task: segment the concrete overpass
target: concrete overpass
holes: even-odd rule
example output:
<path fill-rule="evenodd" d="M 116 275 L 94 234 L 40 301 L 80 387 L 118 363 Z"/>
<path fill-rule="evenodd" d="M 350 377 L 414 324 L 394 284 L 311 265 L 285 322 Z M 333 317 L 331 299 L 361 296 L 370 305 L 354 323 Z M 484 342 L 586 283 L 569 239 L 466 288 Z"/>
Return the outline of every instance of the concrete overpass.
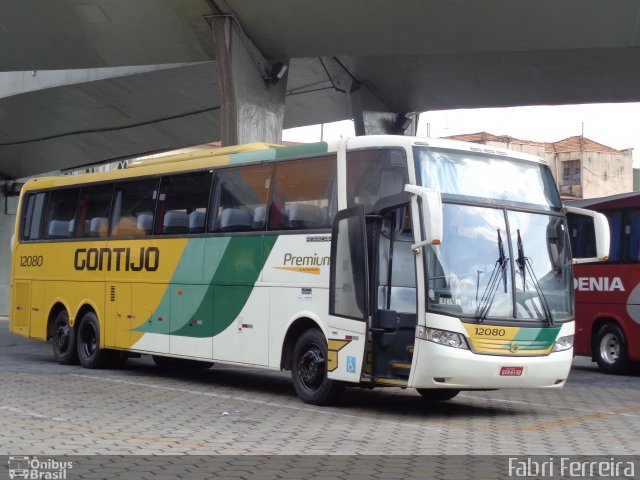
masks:
<path fill-rule="evenodd" d="M 229 112 L 245 112 L 237 122 L 240 131 L 226 140 L 278 139 L 280 128 L 354 118 L 362 133 L 393 130 L 394 115 L 436 109 L 545 104 L 640 101 L 640 2 L 636 0 L 542 0 L 514 2 L 510 0 L 405 0 L 401 3 L 388 0 L 277 0 L 118 0 L 86 1 L 0 0 L 0 177 L 10 178 L 224 138 L 229 126 Z M 279 64 L 290 65 L 280 82 L 263 82 Z M 274 116 L 266 123 L 260 116 Z"/>

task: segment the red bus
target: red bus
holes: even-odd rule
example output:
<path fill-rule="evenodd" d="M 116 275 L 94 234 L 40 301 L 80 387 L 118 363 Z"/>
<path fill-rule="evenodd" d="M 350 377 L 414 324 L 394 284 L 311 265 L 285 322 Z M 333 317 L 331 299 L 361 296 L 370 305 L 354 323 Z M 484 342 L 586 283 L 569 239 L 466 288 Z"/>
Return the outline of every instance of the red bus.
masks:
<path fill-rule="evenodd" d="M 610 248 L 608 260 L 574 265 L 574 279 L 576 310 L 576 329 L 574 351 L 576 355 L 591 356 L 603 371 L 612 374 L 621 374 L 627 372 L 634 361 L 640 361 L 640 191 L 611 196 L 567 202 L 569 205 L 601 212 L 608 218 L 610 232 Z M 579 216 L 569 220 L 573 252 L 576 257 L 590 257 L 593 250 L 593 231 Z"/>

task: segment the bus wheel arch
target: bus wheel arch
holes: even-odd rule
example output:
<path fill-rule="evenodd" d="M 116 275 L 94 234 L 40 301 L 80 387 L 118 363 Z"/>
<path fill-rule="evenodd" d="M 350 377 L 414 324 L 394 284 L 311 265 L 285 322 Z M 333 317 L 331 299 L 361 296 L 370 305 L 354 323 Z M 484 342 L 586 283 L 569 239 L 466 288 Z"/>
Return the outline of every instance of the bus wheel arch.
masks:
<path fill-rule="evenodd" d="M 345 388 L 344 382 L 329 379 L 327 375 L 328 356 L 327 339 L 321 328 L 309 328 L 302 331 L 296 338 L 291 355 L 290 366 L 292 373 L 292 382 L 297 395 L 306 403 L 314 405 L 325 405 L 334 403 L 339 397 Z"/>
<path fill-rule="evenodd" d="M 77 347 L 77 333 L 75 328 L 71 325 L 68 311 L 65 305 L 57 302 L 50 310 L 47 329 L 48 333 L 48 339 L 52 339 L 52 345 L 54 360 L 60 364 L 65 365 L 78 364 Z"/>
<path fill-rule="evenodd" d="M 614 319 L 610 318 L 603 318 L 595 322 L 592 331 L 591 341 L 592 353 L 592 359 L 597 362 L 600 369 L 609 374 L 622 374 L 626 372 L 630 366 L 627 337 L 620 323 Z"/>
<path fill-rule="evenodd" d="M 317 329 L 322 330 L 318 322 L 308 317 L 300 317 L 293 321 L 288 327 L 282 346 L 280 366 L 281 370 L 290 370 L 291 368 L 293 349 L 297 340 L 304 331 L 310 329 Z"/>
<path fill-rule="evenodd" d="M 128 353 L 119 351 L 106 349 L 101 346 L 104 332 L 98 316 L 93 306 L 86 304 L 79 309 L 76 326 L 77 336 L 76 346 L 78 359 L 81 365 L 86 368 L 95 369 L 107 367 L 114 368 L 121 368 L 126 362 L 128 358 Z"/>

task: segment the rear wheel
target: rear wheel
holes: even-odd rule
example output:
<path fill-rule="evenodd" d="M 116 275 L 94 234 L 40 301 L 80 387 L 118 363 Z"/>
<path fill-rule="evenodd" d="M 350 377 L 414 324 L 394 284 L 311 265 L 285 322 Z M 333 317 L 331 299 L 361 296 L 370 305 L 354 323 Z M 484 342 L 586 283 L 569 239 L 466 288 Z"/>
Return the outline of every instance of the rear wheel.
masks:
<path fill-rule="evenodd" d="M 53 355 L 56 362 L 65 365 L 74 364 L 78 362 L 78 358 L 76 348 L 76 333 L 69 323 L 69 317 L 66 310 L 62 310 L 55 317 L 52 328 L 52 335 Z"/>
<path fill-rule="evenodd" d="M 192 369 L 207 369 L 213 366 L 215 364 L 212 362 L 200 361 L 196 360 L 184 359 L 169 357 L 154 355 L 153 354 L 152 358 L 154 362 L 158 367 L 163 368 Z"/>
<path fill-rule="evenodd" d="M 626 372 L 630 365 L 628 354 L 627 340 L 620 326 L 612 322 L 610 322 L 603 325 L 598 331 L 595 338 L 593 349 L 595 359 L 599 366 L 604 372 L 612 374 L 621 374 Z"/>
<path fill-rule="evenodd" d="M 418 393 L 422 396 L 424 400 L 431 402 L 446 401 L 451 399 L 455 397 L 461 390 L 449 389 L 417 389 Z"/>
<path fill-rule="evenodd" d="M 100 329 L 98 319 L 94 312 L 88 312 L 83 315 L 80 321 L 78 328 L 77 341 L 77 352 L 80 362 L 83 367 L 91 369 L 102 368 L 108 365 L 115 352 L 105 350 L 100 348 Z"/>
<path fill-rule="evenodd" d="M 323 405 L 335 402 L 344 390 L 344 383 L 332 380 L 327 377 L 327 342 L 322 332 L 317 329 L 311 329 L 303 332 L 295 343 L 292 358 L 292 378 L 296 394 L 306 403 L 316 405 Z"/>

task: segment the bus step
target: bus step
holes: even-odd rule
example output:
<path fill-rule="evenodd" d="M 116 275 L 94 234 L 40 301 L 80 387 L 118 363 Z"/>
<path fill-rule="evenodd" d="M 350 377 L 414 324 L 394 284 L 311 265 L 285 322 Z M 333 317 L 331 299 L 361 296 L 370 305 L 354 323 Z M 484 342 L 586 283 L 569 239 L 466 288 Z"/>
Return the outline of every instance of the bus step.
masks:
<path fill-rule="evenodd" d="M 390 365 L 391 367 L 393 377 L 398 377 L 402 379 L 407 379 L 410 373 L 411 365 L 410 363 L 401 362 L 397 361 L 392 361 Z"/>
<path fill-rule="evenodd" d="M 379 385 L 383 385 L 401 387 L 407 387 L 407 380 L 396 379 L 386 378 L 374 378 L 374 383 Z"/>
<path fill-rule="evenodd" d="M 408 370 L 411 368 L 411 364 L 409 363 L 396 362 L 392 362 L 391 365 L 391 367 L 395 369 Z"/>

